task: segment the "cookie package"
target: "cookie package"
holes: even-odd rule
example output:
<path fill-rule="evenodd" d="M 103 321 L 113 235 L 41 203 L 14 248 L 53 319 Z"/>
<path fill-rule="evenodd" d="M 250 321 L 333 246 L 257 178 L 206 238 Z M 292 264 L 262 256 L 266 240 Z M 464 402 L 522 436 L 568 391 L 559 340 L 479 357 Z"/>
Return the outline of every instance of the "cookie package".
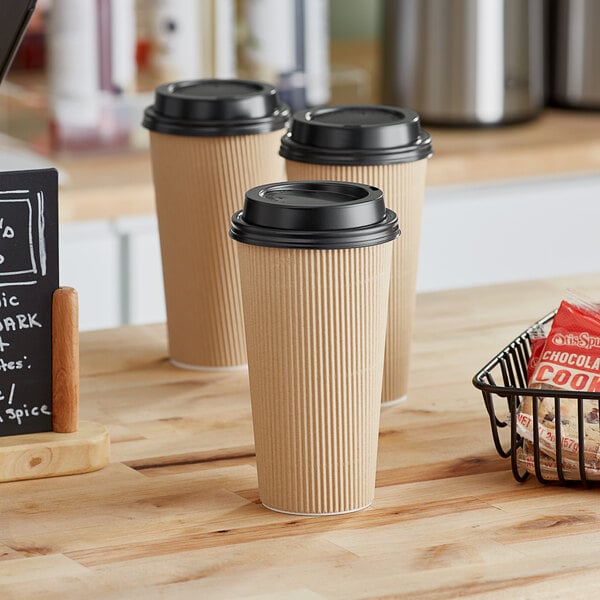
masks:
<path fill-rule="evenodd" d="M 540 329 L 530 332 L 531 354 L 528 365 L 529 389 L 563 390 L 600 393 L 600 306 L 577 298 L 562 301 L 548 333 Z M 579 477 L 579 436 L 578 400 L 574 398 L 535 398 L 528 396 L 522 400 L 517 416 L 517 431 L 526 440 L 519 462 L 530 472 L 535 472 L 532 448 L 534 423 L 533 412 L 533 403 L 538 402 L 537 425 L 541 455 L 540 460 L 544 475 L 551 479 L 556 473 L 557 440 L 559 436 L 564 474 L 575 480 Z M 583 452 L 587 478 L 600 480 L 600 433 L 599 404 L 597 400 L 583 399 Z M 557 421 L 560 421 L 560 437 L 557 431 Z"/>

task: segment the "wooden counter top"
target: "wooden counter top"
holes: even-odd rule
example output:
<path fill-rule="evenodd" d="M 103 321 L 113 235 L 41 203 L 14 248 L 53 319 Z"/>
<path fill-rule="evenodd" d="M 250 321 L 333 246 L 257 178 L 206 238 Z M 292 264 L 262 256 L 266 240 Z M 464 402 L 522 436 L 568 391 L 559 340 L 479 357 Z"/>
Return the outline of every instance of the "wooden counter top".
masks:
<path fill-rule="evenodd" d="M 595 571 L 600 525 L 598 491 L 544 486 L 532 480 L 520 485 L 512 479 L 509 462 L 496 456 L 481 396 L 469 383 L 475 371 L 526 326 L 555 306 L 567 286 L 600 298 L 600 275 L 549 282 L 537 282 L 423 295 L 419 297 L 412 384 L 408 403 L 382 412 L 376 500 L 372 508 L 352 515 L 321 518 L 292 517 L 265 510 L 258 499 L 247 380 L 245 373 L 204 373 L 176 370 L 165 360 L 165 327 L 156 325 L 82 334 L 81 417 L 107 424 L 112 438 L 112 463 L 102 471 L 84 475 L 3 484 L 0 493 L 0 599 L 77 599 L 232 598 L 274 599 L 443 598 L 470 597 L 501 598 L 596 597 L 600 587 Z"/>

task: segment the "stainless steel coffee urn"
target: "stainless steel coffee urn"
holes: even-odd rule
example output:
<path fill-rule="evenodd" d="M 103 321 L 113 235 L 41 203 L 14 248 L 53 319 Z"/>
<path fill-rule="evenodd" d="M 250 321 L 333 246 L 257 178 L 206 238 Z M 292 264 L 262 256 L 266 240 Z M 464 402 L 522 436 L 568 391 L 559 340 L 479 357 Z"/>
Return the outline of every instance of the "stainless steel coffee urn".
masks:
<path fill-rule="evenodd" d="M 600 0 L 556 0 L 552 31 L 554 51 L 552 100 L 559 105 L 581 108 L 600 109 Z"/>
<path fill-rule="evenodd" d="M 544 0 L 384 0 L 384 101 L 389 104 L 409 107 L 417 111 L 424 122 L 443 125 L 493 125 L 523 121 L 536 116 L 544 107 Z"/>

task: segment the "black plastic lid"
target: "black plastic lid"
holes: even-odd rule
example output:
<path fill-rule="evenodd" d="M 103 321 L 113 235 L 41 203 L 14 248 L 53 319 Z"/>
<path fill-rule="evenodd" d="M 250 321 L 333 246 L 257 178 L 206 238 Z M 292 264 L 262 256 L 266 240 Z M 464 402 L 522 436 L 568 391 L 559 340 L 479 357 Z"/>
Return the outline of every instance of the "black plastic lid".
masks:
<path fill-rule="evenodd" d="M 394 240 L 400 233 L 396 214 L 385 207 L 382 191 L 375 187 L 355 183 L 328 181 L 296 181 L 269 184 L 256 187 L 246 192 L 244 208 L 233 215 L 229 234 L 234 240 L 253 245 L 287 248 L 335 249 L 371 246 Z"/>
<path fill-rule="evenodd" d="M 431 136 L 421 128 L 418 114 L 412 110 L 388 106 L 363 105 L 351 106 L 328 106 L 296 112 L 292 118 L 290 130 L 282 139 L 280 154 L 284 158 L 301 162 L 331 165 L 373 165 L 411 162 L 430 157 L 432 153 Z"/>
<path fill-rule="evenodd" d="M 159 86 L 155 91 L 155 104 L 145 109 L 142 125 L 152 131 L 176 135 L 193 136 L 227 136 L 263 133 L 282 129 L 290 115 L 289 107 L 280 101 L 275 88 L 268 84 L 254 81 L 230 79 L 203 79 L 170 83 Z"/>

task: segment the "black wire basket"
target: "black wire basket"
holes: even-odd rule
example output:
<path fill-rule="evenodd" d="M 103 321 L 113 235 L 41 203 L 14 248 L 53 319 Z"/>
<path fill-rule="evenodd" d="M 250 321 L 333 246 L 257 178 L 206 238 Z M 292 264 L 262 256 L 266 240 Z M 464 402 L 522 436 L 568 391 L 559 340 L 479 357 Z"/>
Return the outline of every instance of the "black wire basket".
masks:
<path fill-rule="evenodd" d="M 600 434 L 600 423 L 590 422 L 588 410 L 591 402 L 596 418 L 600 411 L 600 392 L 580 392 L 567 390 L 533 389 L 527 387 L 527 366 L 531 353 L 533 332 L 543 328 L 548 330 L 557 311 L 553 311 L 523 332 L 482 368 L 473 378 L 473 385 L 482 392 L 484 402 L 489 416 L 493 439 L 498 453 L 505 458 L 510 457 L 513 476 L 518 482 L 524 482 L 532 472 L 541 483 L 581 484 L 588 486 L 600 483 L 600 466 L 590 461 L 586 446 L 586 429 L 597 428 Z M 546 408 L 550 402 L 554 410 L 552 449 L 548 452 L 549 442 L 540 426 L 540 407 L 543 403 Z M 569 439 L 564 434 L 561 412 L 576 415 L 576 436 L 568 448 L 571 460 L 566 458 L 565 443 Z M 531 410 L 531 439 L 527 439 L 518 431 L 517 418 L 526 399 Z M 508 427 L 511 435 L 500 433 Z"/>

